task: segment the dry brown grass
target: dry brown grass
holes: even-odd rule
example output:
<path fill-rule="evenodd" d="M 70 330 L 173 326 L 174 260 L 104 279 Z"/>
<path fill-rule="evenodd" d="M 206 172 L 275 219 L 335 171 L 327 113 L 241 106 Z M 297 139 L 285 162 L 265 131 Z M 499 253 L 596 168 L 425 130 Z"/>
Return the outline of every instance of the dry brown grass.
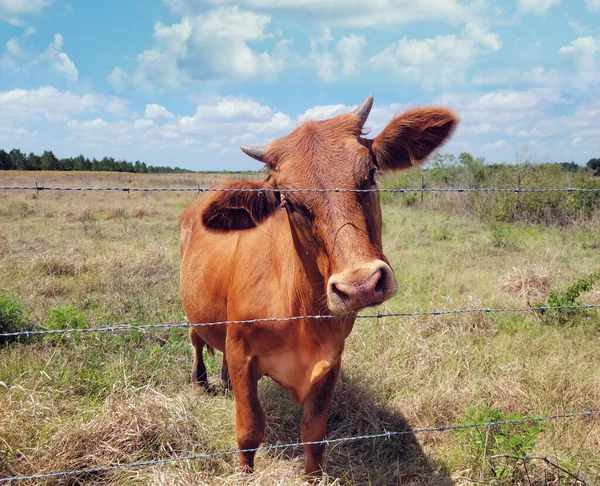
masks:
<path fill-rule="evenodd" d="M 124 390 L 126 396 L 114 394 L 108 396 L 98 412 L 92 415 L 75 416 L 67 422 L 54 424 L 48 441 L 28 450 L 15 451 L 15 457 L 3 470 L 3 474 L 41 474 L 59 471 L 68 471 L 133 462 L 138 460 L 159 459 L 164 457 L 192 455 L 212 451 L 214 446 L 219 443 L 218 432 L 209 426 L 200 410 L 206 411 L 205 398 L 189 393 L 168 397 L 148 387 L 135 390 Z M 48 479 L 44 484 L 81 484 L 98 478 L 98 474 L 73 476 L 65 479 Z M 213 471 L 223 466 L 222 457 L 203 462 Z M 30 411 L 36 411 L 35 396 L 31 392 L 32 403 L 25 405 Z M 215 400 L 211 400 L 209 414 L 216 414 Z M 9 410 L 15 420 L 21 419 L 17 411 Z M 60 420 L 60 410 L 52 410 L 53 417 Z M 98 473 L 109 480 L 115 473 Z M 25 430 L 34 424 L 25 424 Z M 8 415 L 3 422 L 12 418 Z M 227 411 L 221 407 L 221 413 Z"/>
<path fill-rule="evenodd" d="M 156 211 L 146 208 L 142 207 L 138 207 L 134 209 L 133 213 L 133 217 L 140 219 L 142 218 L 149 217 L 156 215 Z"/>
<path fill-rule="evenodd" d="M 184 331 L 89 335 L 76 342 L 72 339 L 15 344 L 0 348 L 0 476 L 45 472 L 232 449 L 236 447 L 232 396 L 192 395 L 189 383 L 192 354 Z M 600 351 L 597 322 L 587 318 L 562 328 L 544 325 L 528 314 L 468 314 L 358 321 L 347 342 L 340 381 L 335 393 L 327 434 L 332 438 L 458 423 L 471 405 L 483 405 L 526 415 L 570 412 L 596 408 L 600 402 Z M 92 326 L 134 320 L 144 324 L 181 320 L 177 223 L 180 211 L 196 197 L 195 193 L 42 193 L 34 200 L 29 192 L 0 192 L 0 294 L 16 295 L 29 311 L 31 320 L 43 323 L 54 306 L 73 304 Z M 599 221 L 566 230 L 508 225 L 500 228 L 446 213 L 403 208 L 384 205 L 384 245 L 399 282 L 399 293 L 380 312 L 406 312 L 436 309 L 523 306 L 588 274 L 599 265 L 595 242 Z M 328 448 L 324 485 L 411 484 L 423 486 L 461 484 L 480 477 L 469 469 L 464 440 L 452 433 L 408 435 L 406 440 L 359 441 Z M 295 449 L 259 454 L 257 474 L 249 478 L 236 473 L 234 456 L 64 480 L 68 484 L 306 484 L 302 476 L 303 452 Z M 589 418 L 554 423 L 554 429 L 541 435 L 533 453 L 570 462 L 592 484 L 600 473 L 600 426 Z M 36 174 L 40 185 L 148 186 L 209 185 L 204 175 Z M 267 415 L 267 444 L 298 442 L 301 411 L 277 385 L 265 379 L 260 382 L 260 396 Z M 7 183 L 28 184 L 32 174 L 7 174 Z M 212 381 L 218 375 L 219 357 L 206 359 Z M 597 289 L 583 296 L 585 302 L 600 302 Z M 540 485 L 545 473 L 540 465 L 531 483 Z M 144 209 L 143 216 L 134 216 L 137 208 Z M 440 239 L 438 228 L 447 230 Z"/>
<path fill-rule="evenodd" d="M 66 256 L 43 254 L 35 256 L 32 261 L 33 271 L 34 272 L 49 276 L 77 276 L 82 274 L 86 270 L 85 263 L 85 255 L 80 251 L 75 248 L 72 248 Z"/>
<path fill-rule="evenodd" d="M 505 275 L 499 279 L 499 286 L 502 291 L 519 296 L 524 305 L 528 307 L 533 306 L 543 298 L 547 296 L 548 292 L 552 289 L 552 285 L 556 276 L 551 270 L 542 264 L 537 264 L 528 263 L 518 267 L 514 267 Z"/>
<path fill-rule="evenodd" d="M 124 219 L 128 217 L 128 213 L 126 208 L 118 206 L 118 207 L 111 208 L 108 212 L 107 217 L 109 219 Z"/>

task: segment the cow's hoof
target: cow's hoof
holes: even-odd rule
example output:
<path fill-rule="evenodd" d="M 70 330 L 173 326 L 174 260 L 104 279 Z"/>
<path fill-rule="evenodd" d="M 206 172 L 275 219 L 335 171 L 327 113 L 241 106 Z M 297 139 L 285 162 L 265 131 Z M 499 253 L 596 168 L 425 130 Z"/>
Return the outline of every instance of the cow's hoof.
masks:
<path fill-rule="evenodd" d="M 251 474 L 254 472 L 254 468 L 252 466 L 246 465 L 239 465 L 238 467 L 237 465 L 236 471 L 243 474 Z"/>
<path fill-rule="evenodd" d="M 193 392 L 197 394 L 205 394 L 208 396 L 216 396 L 219 394 L 217 389 L 207 383 L 203 384 L 197 382 L 193 382 L 192 385 Z"/>

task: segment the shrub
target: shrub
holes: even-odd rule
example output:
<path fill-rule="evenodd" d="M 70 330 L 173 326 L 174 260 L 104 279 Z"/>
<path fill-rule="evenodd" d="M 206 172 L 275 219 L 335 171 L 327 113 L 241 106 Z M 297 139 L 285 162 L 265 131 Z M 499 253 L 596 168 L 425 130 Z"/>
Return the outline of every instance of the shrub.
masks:
<path fill-rule="evenodd" d="M 47 330 L 74 329 L 84 329 L 87 324 L 87 318 L 85 314 L 77 310 L 72 304 L 69 305 L 57 306 L 51 309 L 49 313 L 47 322 L 45 326 Z M 55 341 L 60 340 L 60 335 L 49 335 L 49 338 Z M 80 333 L 74 333 L 74 341 L 79 343 L 80 337 Z"/>
<path fill-rule="evenodd" d="M 547 422 L 532 422 L 507 423 L 485 427 L 473 427 L 457 430 L 457 434 L 464 439 L 463 446 L 465 453 L 465 458 L 472 469 L 486 476 L 491 476 L 503 483 L 520 483 L 527 475 L 526 468 L 533 469 L 534 464 L 528 464 L 527 455 L 535 446 L 537 438 L 541 432 L 552 427 Z M 485 406 L 477 409 L 472 405 L 461 422 L 464 425 L 515 420 L 523 420 L 522 416 L 518 414 L 505 414 L 499 410 Z M 495 465 L 488 460 L 491 456 L 504 455 L 523 460 L 499 465 Z M 522 465 L 526 470 L 521 470 Z"/>
<path fill-rule="evenodd" d="M 492 245 L 496 248 L 504 248 L 515 251 L 520 250 L 519 240 L 514 228 L 506 224 L 491 224 L 491 235 Z"/>
<path fill-rule="evenodd" d="M 547 307 L 576 306 L 583 305 L 579 298 L 582 293 L 589 292 L 593 287 L 596 281 L 600 280 L 600 266 L 599 268 L 587 277 L 578 280 L 568 287 L 562 292 L 552 291 L 548 294 Z M 582 309 L 551 309 L 540 311 L 540 314 L 546 316 L 546 322 L 562 325 L 568 322 L 572 322 L 575 317 L 581 314 Z M 538 304 L 539 307 L 545 304 Z"/>
<path fill-rule="evenodd" d="M 25 308 L 15 300 L 17 299 L 10 296 L 0 295 L 0 333 L 9 333 L 24 330 L 27 326 L 27 320 Z M 9 340 L 9 338 L 0 337 L 0 344 L 1 344 Z"/>
<path fill-rule="evenodd" d="M 441 241 L 450 240 L 452 236 L 451 232 L 446 228 L 442 227 L 443 228 L 437 228 L 433 233 L 433 239 L 436 241 Z"/>
<path fill-rule="evenodd" d="M 487 165 L 482 159 L 474 158 L 465 152 L 457 158 L 449 154 L 438 153 L 421 171 L 403 171 L 383 176 L 379 187 L 391 189 L 406 188 L 420 188 L 422 183 L 425 188 L 440 188 L 459 187 L 472 189 L 485 187 L 502 189 L 507 192 L 465 193 L 461 194 L 424 192 L 424 206 L 430 209 L 445 210 L 477 216 L 485 221 L 517 222 L 564 226 L 583 220 L 593 220 L 598 217 L 600 202 L 600 192 L 515 192 L 518 187 L 522 190 L 543 188 L 554 189 L 578 188 L 583 189 L 600 189 L 600 179 L 584 169 L 574 171 L 569 164 L 525 164 L 515 165 L 499 164 Z M 412 199 L 404 195 L 391 195 L 381 201 L 387 203 L 399 199 L 403 205 L 413 205 L 421 199 L 418 193 Z"/>

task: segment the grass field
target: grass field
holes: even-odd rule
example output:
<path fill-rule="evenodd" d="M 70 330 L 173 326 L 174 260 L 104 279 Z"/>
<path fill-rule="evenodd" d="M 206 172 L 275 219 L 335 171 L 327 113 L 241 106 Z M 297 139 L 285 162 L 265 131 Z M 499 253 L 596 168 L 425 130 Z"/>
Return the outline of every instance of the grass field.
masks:
<path fill-rule="evenodd" d="M 479 314 L 359 320 L 349 337 L 327 431 L 331 438 L 494 419 L 516 414 L 523 416 L 574 412 L 600 408 L 600 312 L 593 311 L 575 315 L 570 322 L 561 324 L 533 314 Z M 190 382 L 192 352 L 184 329 L 49 338 L 0 344 L 0 477 L 41 473 L 235 449 L 233 396 L 193 394 Z M 179 213 L 194 199 L 195 193 L 91 193 L 0 191 L 0 296 L 8 296 L 27 310 L 27 321 L 36 328 L 84 327 L 133 321 L 143 324 L 184 320 L 178 294 L 179 263 L 177 229 Z M 384 206 L 384 247 L 399 282 L 399 293 L 379 309 L 382 313 L 481 307 L 519 307 L 544 302 L 550 290 L 563 291 L 576 280 L 594 273 L 600 263 L 600 221 L 593 219 L 559 228 L 485 221 L 447 211 L 400 206 L 393 196 Z M 559 420 L 540 430 L 523 425 L 476 434 L 447 432 L 412 435 L 395 439 L 359 441 L 328 447 L 323 485 L 454 484 L 578 484 L 568 474 L 540 460 L 485 459 L 505 452 L 546 457 L 592 484 L 600 484 L 600 417 Z M 211 484 L 306 484 L 301 476 L 304 452 L 301 448 L 258 454 L 256 473 L 249 479 L 235 472 L 236 457 L 231 456 L 62 479 L 61 484 Z M 89 185 L 166 187 L 208 185 L 219 176 L 0 172 L 0 184 Z M 301 410 L 275 383 L 263 378 L 259 388 L 267 418 L 266 444 L 298 442 Z M 599 285 L 580 296 L 583 302 L 600 304 Z M 220 358 L 206 357 L 211 379 L 217 380 Z M 35 484 L 59 484 L 55 479 Z"/>

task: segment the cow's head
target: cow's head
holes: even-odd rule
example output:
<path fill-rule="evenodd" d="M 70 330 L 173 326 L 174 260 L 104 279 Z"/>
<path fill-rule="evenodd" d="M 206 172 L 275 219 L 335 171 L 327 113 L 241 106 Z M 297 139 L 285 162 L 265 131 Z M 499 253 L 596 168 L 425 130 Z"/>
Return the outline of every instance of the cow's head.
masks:
<path fill-rule="evenodd" d="M 240 230 L 255 227 L 276 211 L 287 211 L 297 244 L 301 247 L 302 253 L 315 262 L 324 282 L 328 308 L 334 314 L 354 313 L 368 306 L 380 304 L 394 295 L 398 289 L 396 279 L 382 251 L 381 230 L 381 210 L 378 192 L 283 192 L 224 192 L 217 195 L 205 210 L 203 217 L 205 226 L 221 231 Z M 362 137 L 363 126 L 370 112 L 373 100 L 370 95 L 355 111 L 322 121 L 310 121 L 300 124 L 291 134 L 271 142 L 265 147 L 241 147 L 245 153 L 267 165 L 268 176 L 264 183 L 238 183 L 237 188 L 302 189 L 373 189 L 377 187 L 375 173 L 406 169 L 420 164 L 450 136 L 458 121 L 454 112 L 442 107 L 414 108 L 392 119 L 380 134 L 373 139 Z"/>

